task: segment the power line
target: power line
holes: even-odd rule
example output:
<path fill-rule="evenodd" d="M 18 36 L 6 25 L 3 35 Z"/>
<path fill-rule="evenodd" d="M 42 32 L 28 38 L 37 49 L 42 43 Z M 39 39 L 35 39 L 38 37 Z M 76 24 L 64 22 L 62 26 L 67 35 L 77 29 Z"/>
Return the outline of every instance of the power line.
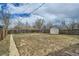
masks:
<path fill-rule="evenodd" d="M 45 3 L 42 3 L 42 4 L 31 12 L 26 14 L 28 15 L 27 16 L 31 15 L 33 13 L 43 6 Z M 22 14 L 21 15 L 17 14 L 15 15 L 21 16 Z M 27 3 L 27 5 L 28 5 L 28 4 Z M 25 15 L 25 14 L 24 13 L 24 15 Z"/>
<path fill-rule="evenodd" d="M 46 3 L 42 3 L 42 4 L 32 11 L 27 15 L 30 15 L 36 11 L 44 5 Z M 7 4 L 3 4 L 2 9 L 2 11 L 6 9 L 7 8 Z M 20 14 L 22 15 L 16 14 L 14 15 L 22 16 L 26 14 Z M 27 3 L 26 5 L 28 5 Z"/>
<path fill-rule="evenodd" d="M 43 6 L 45 3 L 42 3 L 42 4 L 31 12 L 29 13 L 32 14 L 33 13 Z"/>

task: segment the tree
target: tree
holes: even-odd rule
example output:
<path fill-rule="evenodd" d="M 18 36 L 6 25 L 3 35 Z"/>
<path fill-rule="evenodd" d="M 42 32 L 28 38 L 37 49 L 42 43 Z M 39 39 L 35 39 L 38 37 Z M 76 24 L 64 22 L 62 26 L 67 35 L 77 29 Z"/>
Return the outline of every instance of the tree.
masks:
<path fill-rule="evenodd" d="M 47 21 L 46 28 L 48 30 L 50 30 L 51 27 L 53 27 L 53 22 L 49 21 L 48 23 Z"/>
<path fill-rule="evenodd" d="M 76 20 L 72 20 L 70 23 L 69 27 L 72 31 L 74 29 L 75 21 Z"/>
<path fill-rule="evenodd" d="M 22 20 L 18 20 L 17 25 L 16 24 L 15 29 L 19 29 L 17 30 L 22 29 L 23 29 L 24 25 L 21 21 Z"/>
<path fill-rule="evenodd" d="M 65 20 L 62 20 L 61 23 L 63 29 L 69 30 L 69 26 L 67 25 Z"/>
<path fill-rule="evenodd" d="M 2 24 L 3 24 L 5 29 L 9 29 L 8 28 L 10 24 L 10 15 L 9 11 L 4 11 L 4 10 L 3 8 L 0 12 L 0 16 Z"/>
<path fill-rule="evenodd" d="M 8 9 L 7 4 L 3 4 L 1 7 L 1 13 L 0 17 L 2 20 L 2 24 L 3 24 L 5 29 L 9 29 L 8 28 L 10 24 L 10 13 L 9 12 L 11 11 L 7 10 L 7 7 Z"/>
<path fill-rule="evenodd" d="M 3 25 L 3 37 L 5 34 L 5 37 L 8 32 L 7 29 L 9 28 L 10 22 L 10 16 L 9 12 L 4 12 L 3 9 L 0 13 L 1 22 Z"/>
<path fill-rule="evenodd" d="M 29 23 L 26 21 L 25 26 L 27 29 L 31 27 Z"/>
<path fill-rule="evenodd" d="M 9 17 L 10 19 L 10 14 L 8 13 L 4 13 L 6 14 L 2 15 L 3 17 L 2 22 L 4 26 L 5 29 L 9 29 L 8 28 L 10 24 L 10 20 Z"/>
<path fill-rule="evenodd" d="M 45 22 L 44 19 L 37 19 L 35 22 L 33 27 L 37 29 L 41 29 L 40 30 L 42 29 Z"/>

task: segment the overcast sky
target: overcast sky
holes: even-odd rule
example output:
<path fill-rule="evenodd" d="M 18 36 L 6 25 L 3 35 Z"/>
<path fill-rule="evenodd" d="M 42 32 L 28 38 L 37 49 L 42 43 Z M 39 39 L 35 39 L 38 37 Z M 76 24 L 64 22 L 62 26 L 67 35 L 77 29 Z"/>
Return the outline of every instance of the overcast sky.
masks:
<path fill-rule="evenodd" d="M 57 19 L 61 20 L 66 19 L 67 21 L 71 21 L 72 19 L 75 20 L 75 19 L 78 20 L 79 18 L 79 4 L 77 3 L 69 3 L 71 4 L 67 3 L 54 3 L 50 4 L 46 3 L 43 5 L 37 10 L 29 16 L 24 16 L 26 17 L 22 16 L 17 16 L 19 17 L 15 16 L 16 17 L 12 18 L 13 21 L 19 19 L 23 20 L 21 21 L 23 22 L 27 21 L 26 20 L 30 23 L 34 22 L 36 19 L 41 18 L 45 19 L 47 21 L 52 20 L 50 21 L 55 21 Z M 36 5 L 36 3 L 32 3 L 32 4 L 27 3 L 25 4 L 7 4 L 7 9 L 5 10 L 9 10 L 11 14 L 24 14 L 22 13 L 27 14 L 28 14 L 37 8 L 41 5 L 41 3 L 37 3 Z M 1 3 L 0 6 L 2 5 Z M 0 9 L 1 11 L 1 6 Z"/>

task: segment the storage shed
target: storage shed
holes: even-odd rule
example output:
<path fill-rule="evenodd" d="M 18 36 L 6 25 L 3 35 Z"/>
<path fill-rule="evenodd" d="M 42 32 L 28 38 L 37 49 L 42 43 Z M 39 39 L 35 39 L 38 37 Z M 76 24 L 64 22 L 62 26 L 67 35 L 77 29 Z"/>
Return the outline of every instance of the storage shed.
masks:
<path fill-rule="evenodd" d="M 54 27 L 50 28 L 50 34 L 59 34 L 59 29 L 57 27 Z"/>

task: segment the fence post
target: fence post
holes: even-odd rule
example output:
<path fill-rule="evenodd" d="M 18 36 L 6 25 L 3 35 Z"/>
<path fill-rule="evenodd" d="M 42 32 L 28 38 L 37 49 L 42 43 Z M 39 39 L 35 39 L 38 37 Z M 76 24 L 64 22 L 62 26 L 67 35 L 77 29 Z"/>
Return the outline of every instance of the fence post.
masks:
<path fill-rule="evenodd" d="M 2 36 L 1 38 L 2 35 L 1 34 L 2 32 L 0 28 L 0 40 L 2 40 Z"/>
<path fill-rule="evenodd" d="M 3 28 L 1 31 L 1 40 L 3 40 Z"/>

